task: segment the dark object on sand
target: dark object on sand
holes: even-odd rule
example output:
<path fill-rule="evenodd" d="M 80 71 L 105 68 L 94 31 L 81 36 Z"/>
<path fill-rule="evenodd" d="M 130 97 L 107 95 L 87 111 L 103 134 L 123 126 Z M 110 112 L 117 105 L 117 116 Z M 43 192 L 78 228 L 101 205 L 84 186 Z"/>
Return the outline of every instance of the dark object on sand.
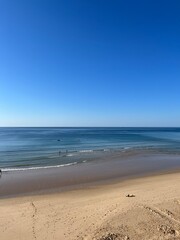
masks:
<path fill-rule="evenodd" d="M 125 236 L 121 236 L 118 234 L 113 233 L 109 233 L 105 236 L 103 236 L 99 239 L 98 237 L 99 240 L 120 240 L 118 239 L 126 240 L 130 240 L 130 239 L 127 235 Z"/>
<path fill-rule="evenodd" d="M 2 174 L 2 170 L 0 168 L 0 177 Z"/>
<path fill-rule="evenodd" d="M 136 196 L 132 194 L 128 194 L 128 195 L 125 196 L 127 197 L 134 197 Z"/>
<path fill-rule="evenodd" d="M 109 233 L 108 235 L 102 237 L 100 240 L 117 240 L 118 239 L 118 235 L 113 233 Z"/>

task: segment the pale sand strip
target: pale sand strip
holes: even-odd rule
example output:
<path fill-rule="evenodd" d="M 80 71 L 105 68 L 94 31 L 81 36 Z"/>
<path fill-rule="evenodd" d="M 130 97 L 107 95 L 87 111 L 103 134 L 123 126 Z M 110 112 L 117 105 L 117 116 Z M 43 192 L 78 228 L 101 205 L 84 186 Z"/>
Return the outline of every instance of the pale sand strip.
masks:
<path fill-rule="evenodd" d="M 14 240 L 18 239 L 27 240 L 35 239 L 42 240 L 51 240 L 55 239 L 59 240 L 92 239 L 128 239 L 132 240 L 141 239 L 180 239 L 180 173 L 168 174 L 132 180 L 121 183 L 109 185 L 96 186 L 86 189 L 76 190 L 62 193 L 45 195 L 5 199 L 0 200 L 0 240 Z M 126 197 L 127 194 L 133 194 L 136 196 L 132 198 Z"/>

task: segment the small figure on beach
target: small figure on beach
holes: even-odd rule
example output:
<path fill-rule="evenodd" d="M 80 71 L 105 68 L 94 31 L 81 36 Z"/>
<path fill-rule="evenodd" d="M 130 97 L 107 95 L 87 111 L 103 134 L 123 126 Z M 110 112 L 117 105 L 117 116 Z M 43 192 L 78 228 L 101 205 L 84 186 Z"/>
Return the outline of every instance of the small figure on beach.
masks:
<path fill-rule="evenodd" d="M 0 178 L 2 174 L 2 170 L 0 168 Z"/>
<path fill-rule="evenodd" d="M 130 194 L 126 195 L 126 197 L 135 197 L 135 195 L 133 194 Z"/>

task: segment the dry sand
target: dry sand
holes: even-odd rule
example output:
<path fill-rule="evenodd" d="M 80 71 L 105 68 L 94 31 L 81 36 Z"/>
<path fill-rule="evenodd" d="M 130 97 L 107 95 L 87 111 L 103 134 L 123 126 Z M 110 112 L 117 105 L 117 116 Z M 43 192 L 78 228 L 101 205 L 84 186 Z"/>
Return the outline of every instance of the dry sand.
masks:
<path fill-rule="evenodd" d="M 83 240 L 89 240 L 93 239 L 100 240 L 116 240 L 120 239 L 133 240 L 180 239 L 180 173 L 168 174 L 136 179 L 114 184 L 95 186 L 77 190 L 54 194 L 30 196 L 7 199 L 0 199 L 0 240 L 14 240 L 18 239 L 27 240 L 31 240 L 35 239 L 40 240 L 49 240 L 53 239 L 62 240 L 74 240 L 78 239 Z M 125 197 L 129 194 L 134 194 L 136 197 Z"/>

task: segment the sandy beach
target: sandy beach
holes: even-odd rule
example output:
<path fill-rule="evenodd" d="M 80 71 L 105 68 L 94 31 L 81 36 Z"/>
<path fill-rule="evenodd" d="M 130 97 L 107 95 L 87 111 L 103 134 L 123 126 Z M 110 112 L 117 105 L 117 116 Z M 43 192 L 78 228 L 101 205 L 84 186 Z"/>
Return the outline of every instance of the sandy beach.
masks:
<path fill-rule="evenodd" d="M 36 239 L 62 239 L 73 240 L 77 239 L 86 240 L 94 239 L 98 240 L 125 239 L 133 240 L 148 239 L 180 239 L 180 190 L 179 186 L 180 180 L 180 173 L 171 173 L 154 176 L 139 178 L 123 181 L 118 183 L 99 185 L 94 185 L 74 190 L 51 194 L 26 196 L 22 197 L 10 198 L 0 200 L 0 239 L 5 240 L 14 239 L 25 239 L 29 240 Z M 133 194 L 135 197 L 127 197 L 128 194 Z"/>

